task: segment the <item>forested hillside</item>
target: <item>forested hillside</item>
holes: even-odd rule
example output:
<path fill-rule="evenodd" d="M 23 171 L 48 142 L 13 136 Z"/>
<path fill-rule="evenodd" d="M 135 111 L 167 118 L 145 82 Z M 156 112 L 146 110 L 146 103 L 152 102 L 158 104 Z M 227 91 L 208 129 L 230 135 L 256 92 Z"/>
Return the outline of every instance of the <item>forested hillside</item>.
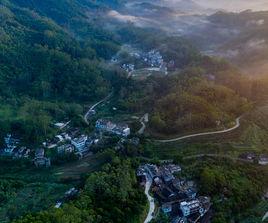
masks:
<path fill-rule="evenodd" d="M 162 35 L 157 35 L 155 30 L 132 29 L 136 31 L 125 28 L 119 31 L 124 38 L 123 41 L 138 45 L 141 41 L 143 49 L 156 49 L 160 51 L 164 58 L 168 60 L 172 59 L 176 68 L 172 74 L 167 76 L 151 76 L 144 81 L 132 81 L 129 85 L 127 91 L 123 86 L 121 89 L 118 105 L 121 109 L 131 111 L 137 111 L 144 110 L 151 114 L 150 125 L 153 131 L 167 135 L 181 133 L 194 130 L 214 127 L 225 125 L 232 121 L 250 108 L 251 102 L 256 100 L 259 94 L 254 89 L 261 84 L 261 81 L 252 82 L 234 67 L 224 60 L 216 59 L 201 55 L 195 47 L 184 39 Z M 258 89 L 258 91 L 267 91 L 267 87 L 263 86 Z M 262 94 L 262 98 L 268 94 Z M 147 33 L 153 33 L 151 36 Z"/>
<path fill-rule="evenodd" d="M 103 37 L 107 43 L 102 43 L 101 35 L 97 37 L 91 35 L 92 42 L 88 42 L 79 41 L 66 30 L 61 27 L 55 22 L 47 17 L 43 17 L 35 11 L 11 5 L 1 6 L 1 25 L 2 23 L 1 48 L 2 55 L 1 62 L 1 69 L 5 76 L 2 83 L 7 87 L 8 86 L 21 94 L 30 94 L 34 97 L 45 98 L 59 98 L 81 100 L 90 100 L 90 96 L 89 92 L 96 92 L 95 96 L 99 97 L 105 94 L 109 84 L 105 82 L 103 72 L 98 63 L 99 59 L 111 56 L 117 47 L 112 37 L 102 32 Z M 105 52 L 96 52 L 94 48 L 98 48 L 101 43 L 103 50 L 109 52 L 110 56 Z M 5 91 L 5 94 L 9 94 L 8 90 L 3 86 L 0 90 Z M 92 27 L 91 33 L 96 33 L 97 31 Z M 108 43 L 114 44 L 112 51 Z M 8 76 L 7 72 L 11 73 Z M 73 13 L 77 11 L 73 10 Z"/>
<path fill-rule="evenodd" d="M 112 72 L 105 70 L 100 64 L 101 60 L 111 57 L 117 50 L 119 45 L 111 34 L 89 23 L 82 11 L 82 6 L 75 2 L 61 1 L 42 2 L 32 1 L 1 1 L 0 10 L 0 81 L 2 105 L 0 109 L 3 115 L 2 122 L 3 133 L 15 129 L 21 134 L 33 142 L 37 140 L 38 135 L 40 139 L 50 133 L 48 124 L 60 114 L 58 118 L 66 118 L 78 115 L 76 111 L 82 111 L 78 104 L 82 102 L 90 102 L 106 96 L 111 89 Z M 34 108 L 36 120 L 32 118 L 28 108 Z M 73 21 L 69 29 L 65 28 Z M 76 26 L 76 30 L 71 29 Z M 87 36 L 91 37 L 83 39 Z"/>
<path fill-rule="evenodd" d="M 21 219 L 13 221 L 15 223 L 64 223 L 69 222 L 78 223 L 82 223 L 86 222 L 91 223 L 125 223 L 126 221 L 132 223 L 140 223 L 140 217 L 143 212 L 145 201 L 145 196 L 139 188 L 133 168 L 129 160 L 122 161 L 116 157 L 111 164 L 105 165 L 103 170 L 89 175 L 85 183 L 84 189 L 81 193 L 78 199 L 65 205 L 60 209 L 51 208 L 50 210 L 34 214 L 29 214 Z"/>
<path fill-rule="evenodd" d="M 140 189 L 134 171 L 140 163 L 151 159 L 157 163 L 158 154 L 154 157 L 150 155 L 155 153 L 157 145 L 152 138 L 170 138 L 174 136 L 213 129 L 226 129 L 232 126 L 235 119 L 268 99 L 268 79 L 251 80 L 226 60 L 205 56 L 190 41 L 174 35 L 170 35 L 156 27 L 152 28 L 137 27 L 130 22 L 121 22 L 108 16 L 108 12 L 113 11 L 115 15 L 124 17 L 119 9 L 126 0 L 0 0 L 0 146 L 6 133 L 12 133 L 30 151 L 30 155 L 15 161 L 4 153 L 0 160 L 1 169 L 0 196 L 0 221 L 19 223 L 84 223 L 140 223 L 145 217 L 146 203 L 144 192 Z M 243 173 L 242 166 L 230 173 L 227 164 L 223 169 L 215 163 L 212 170 L 207 168 L 209 163 L 192 168 L 204 191 L 212 196 L 217 191 L 217 187 L 226 187 L 227 192 L 237 197 L 228 203 L 226 210 L 235 209 L 237 204 L 247 208 L 261 196 L 262 185 L 250 179 L 255 173 L 236 178 Z M 225 45 L 226 49 L 231 45 L 257 38 L 257 50 L 267 56 L 266 48 L 258 47 L 266 43 L 266 29 L 262 28 L 257 36 L 254 32 L 264 25 L 263 13 L 253 15 L 250 11 L 239 14 L 218 13 L 210 17 L 210 21 L 220 26 L 247 27 L 250 21 L 255 21 L 259 28 L 245 29 L 233 40 Z M 131 128 L 129 139 L 104 133 L 94 129 L 95 120 L 105 118 L 119 123 L 126 122 Z M 46 147 L 44 156 L 51 158 L 51 169 L 35 168 L 32 161 L 39 147 Z M 76 196 L 63 201 L 57 209 L 53 207 L 58 204 L 60 198 L 71 187 L 76 187 L 79 191 Z M 55 128 L 56 124 L 68 123 L 71 137 L 57 135 L 61 131 Z M 148 121 L 143 136 L 136 133 L 140 126 L 145 113 L 148 113 Z M 71 154 L 60 154 L 59 149 L 63 146 L 70 146 Z M 83 151 L 73 147 L 81 137 L 84 141 Z M 54 149 L 47 146 L 56 138 L 60 138 Z M 222 169 L 222 183 L 213 184 Z M 251 193 L 247 201 L 242 202 L 247 192 Z M 237 185 L 242 182 L 243 187 L 240 193 Z M 247 62 L 249 57 L 240 57 L 241 61 Z M 163 158 L 174 158 L 171 153 Z M 223 213 L 219 204 L 217 213 Z M 132 73 L 140 70 L 140 76 Z M 79 154 L 83 159 L 79 160 L 75 155 Z M 145 66 L 136 68 L 136 63 Z M 258 59 L 260 54 L 253 58 Z"/>

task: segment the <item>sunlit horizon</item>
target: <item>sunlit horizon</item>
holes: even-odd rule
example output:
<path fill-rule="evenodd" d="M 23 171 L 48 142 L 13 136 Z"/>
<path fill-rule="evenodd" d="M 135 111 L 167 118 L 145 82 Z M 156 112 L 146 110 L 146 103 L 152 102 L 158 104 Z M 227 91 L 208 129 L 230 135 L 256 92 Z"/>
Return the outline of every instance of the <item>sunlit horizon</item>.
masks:
<path fill-rule="evenodd" d="M 268 2 L 265 0 L 253 0 L 255 1 L 249 0 L 224 0 L 220 1 L 210 0 L 192 0 L 196 3 L 204 7 L 214 9 L 219 9 L 231 11 L 237 11 L 235 12 L 251 9 L 249 10 L 259 11 L 268 10 Z M 178 3 L 182 0 L 163 0 L 167 3 Z M 183 0 L 185 1 L 187 0 Z"/>

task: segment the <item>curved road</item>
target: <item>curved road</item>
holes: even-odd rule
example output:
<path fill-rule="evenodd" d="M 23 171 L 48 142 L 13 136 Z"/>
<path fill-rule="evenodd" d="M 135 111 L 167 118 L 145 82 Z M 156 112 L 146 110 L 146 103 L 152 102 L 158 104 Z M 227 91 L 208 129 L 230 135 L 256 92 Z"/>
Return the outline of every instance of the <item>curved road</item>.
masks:
<path fill-rule="evenodd" d="M 230 132 L 240 127 L 240 121 L 241 117 L 238 117 L 236 120 L 236 125 L 231 128 L 219 131 L 207 132 L 203 133 L 199 133 L 185 136 L 167 140 L 155 140 L 162 143 L 164 143 L 179 141 L 184 139 L 191 138 L 201 136 L 209 135 L 220 134 Z M 155 206 L 154 199 L 150 196 L 149 191 L 152 184 L 152 180 L 147 174 L 146 176 L 146 180 L 145 193 L 149 202 L 150 206 L 149 211 L 145 220 L 144 223 L 148 223 L 153 219 L 153 215 L 155 208 Z M 199 154 L 201 155 L 197 155 L 197 157 L 201 157 L 206 155 L 211 156 L 216 156 L 213 154 Z M 227 155 L 226 158 L 229 158 Z M 187 158 L 191 158 L 193 157 L 189 157 Z M 239 160 L 241 159 L 236 159 Z"/>
<path fill-rule="evenodd" d="M 234 127 L 227 129 L 219 131 L 208 132 L 193 134 L 185 136 L 172 139 L 164 140 L 156 140 L 157 142 L 164 143 L 174 142 L 179 141 L 185 139 L 192 138 L 200 136 L 212 135 L 217 134 L 221 134 L 230 132 L 240 127 L 240 121 L 241 117 L 239 117 L 236 119 L 236 123 Z"/>
<path fill-rule="evenodd" d="M 265 221 L 268 217 L 268 212 L 267 212 L 262 219 L 262 221 Z"/>
<path fill-rule="evenodd" d="M 87 124 L 88 125 L 89 125 L 88 118 L 89 113 L 94 110 L 97 106 L 101 104 L 107 100 L 112 96 L 113 92 L 112 91 L 109 95 L 100 101 L 91 106 L 87 112 L 84 116 L 84 120 Z"/>
<path fill-rule="evenodd" d="M 187 156 L 183 158 L 184 160 L 196 158 L 209 157 L 216 158 L 220 158 L 229 159 L 235 161 L 247 162 L 248 163 L 253 163 L 253 160 L 251 160 L 240 158 L 236 158 L 229 155 L 212 154 L 199 154 L 197 155 Z"/>
<path fill-rule="evenodd" d="M 146 128 L 146 124 L 144 124 L 148 122 L 148 119 L 149 115 L 147 112 L 145 115 L 141 117 L 140 122 L 142 126 L 137 133 L 141 135 L 143 134 Z"/>
<path fill-rule="evenodd" d="M 149 194 L 149 190 L 150 190 L 152 184 L 152 180 L 148 175 L 147 173 L 146 176 L 146 180 L 145 193 L 149 202 L 150 206 L 149 207 L 149 211 L 145 220 L 144 223 L 148 223 L 153 219 L 153 215 L 155 208 L 154 198 Z"/>

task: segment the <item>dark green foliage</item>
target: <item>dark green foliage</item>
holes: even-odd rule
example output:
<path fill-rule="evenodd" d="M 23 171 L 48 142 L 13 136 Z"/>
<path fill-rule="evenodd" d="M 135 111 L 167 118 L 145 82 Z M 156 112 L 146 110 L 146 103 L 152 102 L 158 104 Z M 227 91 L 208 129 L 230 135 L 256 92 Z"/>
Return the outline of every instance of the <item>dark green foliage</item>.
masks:
<path fill-rule="evenodd" d="M 171 221 L 168 215 L 167 215 L 162 212 L 161 211 L 157 218 L 152 220 L 151 223 L 170 223 Z"/>
<path fill-rule="evenodd" d="M 263 194 L 263 192 L 267 185 L 267 173 L 252 165 L 240 164 L 233 163 L 225 161 L 219 161 L 215 162 L 204 162 L 197 167 L 196 170 L 200 178 L 199 185 L 202 194 L 209 194 L 213 198 L 214 208 L 216 212 L 214 222 L 229 222 L 233 219 L 238 219 L 240 214 L 245 213 L 246 210 L 254 206 L 260 199 Z"/>
<path fill-rule="evenodd" d="M 103 78 L 103 70 L 100 66 L 97 61 L 92 59 L 97 58 L 93 48 L 86 47 L 85 51 L 82 50 L 82 45 L 54 23 L 51 21 L 43 18 L 31 11 L 14 7 L 7 8 L 2 6 L 2 10 L 6 10 L 7 17 L 1 21 L 5 24 L 2 31 L 6 34 L 6 39 L 0 42 L 0 71 L 1 95 L 6 95 L 10 97 L 14 95 L 26 95 L 40 99 L 46 99 L 57 98 L 65 100 L 92 100 L 92 97 L 103 97 L 108 91 L 109 85 Z M 102 46 L 103 50 L 97 52 L 105 57 L 109 57 L 105 49 L 105 45 Z M 98 50 L 101 43 L 96 42 Z"/>
<path fill-rule="evenodd" d="M 0 1 L 0 82 L 1 116 L 1 137 L 8 132 L 18 133 L 27 144 L 35 144 L 53 135 L 52 122 L 69 119 L 75 119 L 74 123 L 78 123 L 77 119 L 84 110 L 78 104 L 92 103 L 108 94 L 118 73 L 103 68 L 101 60 L 110 58 L 118 49 L 118 44 L 110 33 L 90 23 L 86 17 L 84 9 L 78 1 L 42 1 L 28 0 L 20 1 Z M 96 4 L 87 2 L 87 7 L 92 7 Z M 66 28 L 68 22 L 74 25 Z M 78 29 L 86 27 L 83 31 Z M 73 30 L 74 26 L 78 30 Z"/>
<path fill-rule="evenodd" d="M 112 163 L 105 166 L 102 171 L 90 174 L 86 181 L 83 191 L 77 200 L 71 203 L 65 205 L 60 209 L 52 209 L 36 214 L 30 214 L 23 218 L 13 222 L 20 223 L 42 223 L 40 222 L 49 223 L 64 223 L 69 222 L 75 223 L 92 222 L 96 223 L 100 222 L 105 223 L 105 222 L 110 223 L 131 222 L 135 223 L 139 222 L 139 217 L 143 212 L 145 202 L 145 198 L 142 192 L 138 189 L 138 187 L 134 172 L 129 161 L 122 161 L 116 157 Z"/>
<path fill-rule="evenodd" d="M 8 180 L 1 180 L 0 185 L 0 204 L 1 206 L 4 205 L 13 194 L 14 193 L 16 193 L 22 186 L 23 188 L 23 183 L 22 181 Z"/>
<path fill-rule="evenodd" d="M 30 211 L 34 212 L 42 210 L 44 208 L 49 208 L 50 206 L 55 204 L 55 201 L 63 196 L 65 191 L 72 187 L 66 183 L 57 182 L 54 178 L 52 173 L 48 170 L 36 169 L 30 161 L 22 160 L 15 160 L 4 158 L 0 158 L 0 222 L 9 222 L 13 219 L 24 215 Z"/>
<path fill-rule="evenodd" d="M 77 104 L 71 103 L 50 102 L 33 100 L 25 99 L 21 99 L 16 101 L 12 101 L 8 100 L 6 103 L 10 104 L 10 106 L 4 105 L 0 109 L 0 113 L 3 117 L 0 123 L 2 131 L 0 132 L 1 141 L 7 132 L 12 132 L 19 135 L 22 140 L 22 143 L 27 145 L 31 147 L 39 146 L 39 142 L 46 139 L 46 138 L 53 137 L 56 129 L 53 125 L 54 120 L 64 120 L 77 119 L 78 116 L 80 121 L 81 119 L 79 116 L 83 110 L 81 106 Z"/>

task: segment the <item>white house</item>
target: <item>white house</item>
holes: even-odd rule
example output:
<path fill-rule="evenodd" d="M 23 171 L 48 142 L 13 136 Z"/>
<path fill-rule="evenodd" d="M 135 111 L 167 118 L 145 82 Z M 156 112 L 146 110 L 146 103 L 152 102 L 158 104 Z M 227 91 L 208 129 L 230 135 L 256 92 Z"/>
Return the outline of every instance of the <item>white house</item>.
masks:
<path fill-rule="evenodd" d="M 197 199 L 193 199 L 195 200 L 188 201 L 184 201 L 180 203 L 180 208 L 182 212 L 184 217 L 186 217 L 192 214 L 198 213 L 202 214 L 204 211 L 200 204 L 199 200 Z"/>
<path fill-rule="evenodd" d="M 110 133 L 125 137 L 129 136 L 130 134 L 130 128 L 125 124 L 116 124 L 108 120 L 105 120 L 101 119 L 97 121 L 95 126 L 97 130 L 101 131 L 110 132 Z"/>
<path fill-rule="evenodd" d="M 76 149 L 76 150 L 80 152 L 83 151 L 86 145 L 87 139 L 88 141 L 88 136 L 85 135 L 81 135 L 80 137 L 72 139 L 71 142 L 71 143 Z"/>

